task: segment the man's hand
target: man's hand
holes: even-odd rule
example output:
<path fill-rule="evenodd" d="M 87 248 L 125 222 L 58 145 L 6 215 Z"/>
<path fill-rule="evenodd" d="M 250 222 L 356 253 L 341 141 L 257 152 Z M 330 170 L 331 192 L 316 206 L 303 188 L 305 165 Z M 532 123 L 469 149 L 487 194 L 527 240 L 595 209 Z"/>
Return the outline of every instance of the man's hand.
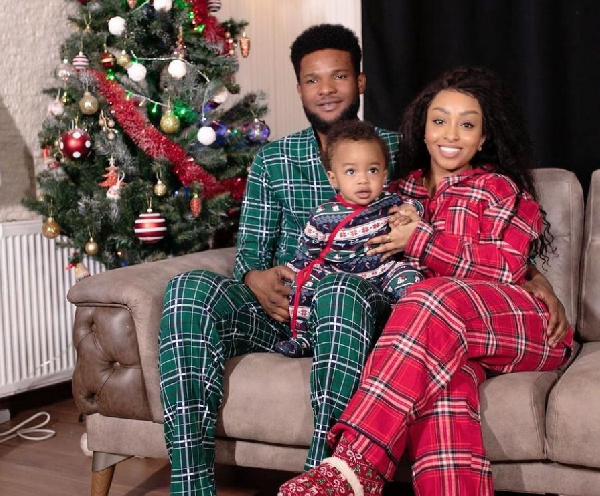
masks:
<path fill-rule="evenodd" d="M 289 320 L 289 295 L 291 287 L 283 282 L 286 281 L 294 281 L 295 277 L 294 271 L 286 266 L 281 265 L 265 270 L 252 270 L 247 273 L 244 278 L 244 282 L 256 297 L 263 308 L 268 315 L 277 321 L 284 322 Z"/>
<path fill-rule="evenodd" d="M 564 339 L 570 327 L 566 314 L 564 306 L 557 297 L 551 285 L 545 276 L 538 271 L 533 265 L 529 265 L 529 270 L 530 280 L 523 284 L 522 288 L 544 302 L 548 308 L 549 314 L 549 319 L 546 334 L 549 346 L 553 348 Z"/>

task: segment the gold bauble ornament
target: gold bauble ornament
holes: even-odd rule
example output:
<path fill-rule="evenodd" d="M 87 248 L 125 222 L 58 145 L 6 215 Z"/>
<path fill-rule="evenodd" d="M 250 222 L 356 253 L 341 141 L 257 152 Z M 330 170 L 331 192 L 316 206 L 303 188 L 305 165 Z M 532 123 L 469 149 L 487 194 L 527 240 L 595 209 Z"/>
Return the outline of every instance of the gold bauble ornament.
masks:
<path fill-rule="evenodd" d="M 161 197 L 166 195 L 167 191 L 167 187 L 164 182 L 162 182 L 159 178 L 157 182 L 154 186 L 153 190 L 155 195 Z"/>
<path fill-rule="evenodd" d="M 60 227 L 58 223 L 54 220 L 52 216 L 49 216 L 42 226 L 42 232 L 43 236 L 49 239 L 53 239 L 57 237 L 60 233 Z"/>
<path fill-rule="evenodd" d="M 79 102 L 79 107 L 82 113 L 86 115 L 92 115 L 98 111 L 98 99 L 89 92 L 87 90 Z"/>
<path fill-rule="evenodd" d="M 130 57 L 124 49 L 118 56 L 117 59 L 117 63 L 121 66 L 126 68 L 130 63 L 131 59 Z"/>
<path fill-rule="evenodd" d="M 85 251 L 87 254 L 92 256 L 97 254 L 99 250 L 99 248 L 98 244 L 94 241 L 93 237 L 90 237 L 89 241 L 85 244 Z"/>
<path fill-rule="evenodd" d="M 160 128 L 166 133 L 171 134 L 175 133 L 179 130 L 180 126 L 180 122 L 176 115 L 171 111 L 167 111 L 162 117 L 160 121 Z"/>

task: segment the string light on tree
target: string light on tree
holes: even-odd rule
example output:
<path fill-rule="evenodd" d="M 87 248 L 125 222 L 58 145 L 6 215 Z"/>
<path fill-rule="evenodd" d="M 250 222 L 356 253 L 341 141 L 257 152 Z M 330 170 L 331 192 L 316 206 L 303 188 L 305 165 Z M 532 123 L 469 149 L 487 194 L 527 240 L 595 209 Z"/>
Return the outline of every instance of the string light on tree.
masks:
<path fill-rule="evenodd" d="M 238 98 L 239 87 L 235 82 L 236 63 L 226 55 L 236 55 L 247 22 L 230 19 L 222 22 L 213 14 L 222 3 L 200 0 L 63 0 L 71 5 L 70 19 L 74 29 L 62 45 L 64 50 L 54 64 L 56 81 L 43 93 L 53 95 L 42 104 L 49 109 L 40 132 L 40 148 L 47 148 L 44 164 L 36 178 L 46 197 L 45 202 L 30 198 L 25 204 L 47 220 L 49 201 L 54 202 L 54 217 L 48 227 L 60 219 L 60 232 L 67 244 L 78 247 L 82 256 L 96 256 L 108 269 L 204 249 L 217 229 L 220 245 L 227 246 L 234 242 L 235 220 L 228 217 L 230 208 L 238 208 L 245 188 L 246 167 L 258 150 L 247 138 L 243 125 L 263 116 L 266 111 L 263 92 L 251 92 Z M 133 222 L 145 210 L 144 199 L 157 202 L 153 209 L 162 214 L 167 230 L 160 233 L 165 238 L 156 245 L 138 240 Z M 211 201 L 223 195 L 226 201 Z M 118 161 L 110 165 L 111 155 Z M 126 256 L 117 257 L 125 249 Z"/>

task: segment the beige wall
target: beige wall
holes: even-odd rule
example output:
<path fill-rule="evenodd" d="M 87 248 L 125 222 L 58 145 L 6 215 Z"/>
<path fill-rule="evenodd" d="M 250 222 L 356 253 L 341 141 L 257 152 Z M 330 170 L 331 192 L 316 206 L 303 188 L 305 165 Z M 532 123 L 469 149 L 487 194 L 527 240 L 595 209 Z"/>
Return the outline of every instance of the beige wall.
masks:
<path fill-rule="evenodd" d="M 46 113 L 49 98 L 40 91 L 53 83 L 52 73 L 59 61 L 59 46 L 71 31 L 67 21 L 68 11 L 77 8 L 77 3 L 61 0 L 29 0 L 20 2 L 1 0 L 0 5 L 0 44 L 3 48 L 0 60 L 0 222 L 36 217 L 19 206 L 19 199 L 30 189 L 33 172 L 41 168 L 37 136 Z M 216 15 L 222 20 L 232 17 L 249 21 L 247 33 L 252 43 L 250 56 L 246 59 L 240 58 L 240 70 L 237 78 L 243 92 L 260 89 L 267 93 L 270 111 L 266 118 L 272 132 L 271 138 L 277 138 L 307 125 L 295 88 L 296 83 L 289 57 L 289 46 L 298 33 L 310 25 L 322 22 L 341 23 L 353 29 L 360 37 L 360 0 L 223 0 L 223 7 Z"/>
<path fill-rule="evenodd" d="M 216 14 L 221 21 L 231 17 L 248 20 L 249 24 L 246 35 L 251 39 L 250 56 L 245 59 L 240 57 L 240 69 L 237 79 L 243 91 L 263 89 L 268 97 L 269 113 L 266 120 L 272 131 L 271 138 L 278 138 L 307 126 L 306 120 L 296 90 L 296 80 L 289 56 L 289 47 L 298 34 L 311 25 L 326 22 L 343 24 L 361 36 L 361 15 L 360 0 L 223 0 L 222 9 Z"/>
<path fill-rule="evenodd" d="M 19 200 L 31 187 L 34 165 L 40 165 L 37 135 L 47 110 L 48 98 L 40 93 L 42 89 L 52 83 L 52 71 L 58 63 L 59 47 L 68 34 L 67 11 L 74 7 L 73 3 L 62 0 L 30 0 L 22 2 L 0 1 L 0 45 L 2 49 L 0 60 L 0 221 L 37 217 L 19 206 Z"/>

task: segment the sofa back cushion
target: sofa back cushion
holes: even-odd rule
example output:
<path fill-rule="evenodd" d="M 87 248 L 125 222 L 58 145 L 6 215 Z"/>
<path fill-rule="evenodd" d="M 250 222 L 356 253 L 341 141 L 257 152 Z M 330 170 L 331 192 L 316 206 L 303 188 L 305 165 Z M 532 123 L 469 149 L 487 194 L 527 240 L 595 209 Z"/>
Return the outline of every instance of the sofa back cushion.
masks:
<path fill-rule="evenodd" d="M 596 170 L 592 175 L 590 187 L 586 203 L 585 225 L 581 269 L 581 291 L 578 326 L 579 334 L 584 341 L 600 341 L 600 216 L 600 170 Z"/>
<path fill-rule="evenodd" d="M 543 168 L 533 170 L 540 202 L 547 214 L 547 219 L 550 223 L 550 230 L 554 238 L 555 254 L 550 254 L 549 263 L 545 264 L 540 260 L 536 261 L 537 268 L 547 276 L 557 295 L 565 307 L 568 319 L 574 326 L 577 321 L 580 273 L 579 269 L 582 244 L 584 215 L 583 196 L 581 185 L 573 172 L 554 168 Z"/>

